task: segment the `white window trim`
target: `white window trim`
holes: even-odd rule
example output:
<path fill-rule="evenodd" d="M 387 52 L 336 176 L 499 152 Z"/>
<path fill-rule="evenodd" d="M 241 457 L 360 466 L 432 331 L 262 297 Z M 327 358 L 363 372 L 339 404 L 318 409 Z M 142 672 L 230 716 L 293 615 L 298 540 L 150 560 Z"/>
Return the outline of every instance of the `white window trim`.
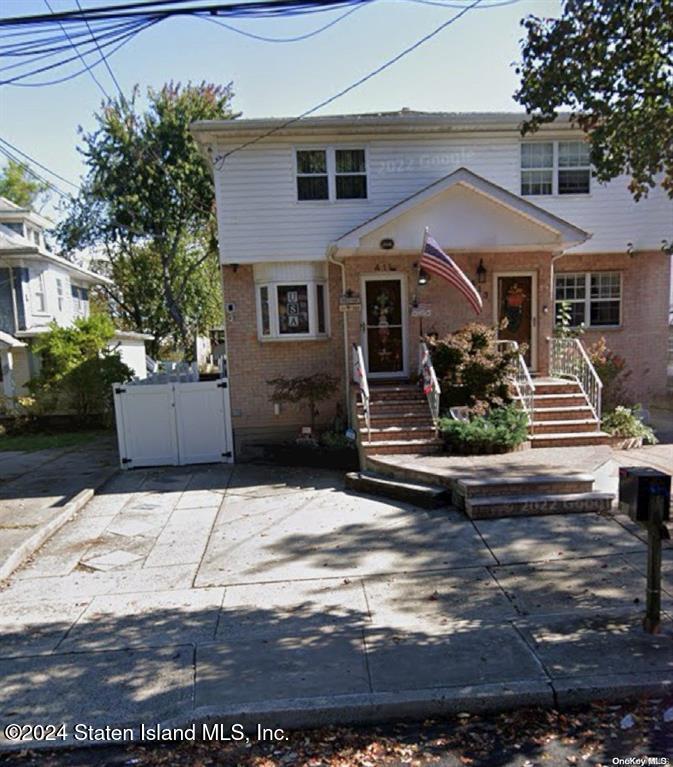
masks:
<path fill-rule="evenodd" d="M 329 288 L 327 280 L 314 280 L 298 279 L 291 281 L 264 282 L 255 284 L 257 332 L 258 340 L 265 343 L 270 342 L 311 341 L 328 339 L 330 334 Z M 309 333 L 281 334 L 279 328 L 278 305 L 278 288 L 296 286 L 299 285 L 307 285 L 308 292 Z M 323 285 L 325 321 L 325 332 L 318 333 L 317 291 L 317 284 Z M 264 335 L 262 323 L 261 293 L 262 288 L 268 288 L 269 319 L 270 334 Z"/>
<path fill-rule="evenodd" d="M 562 303 L 584 303 L 585 322 L 581 325 L 590 330 L 615 329 L 623 327 L 623 272 L 612 269 L 613 270 L 604 270 L 581 272 L 583 271 L 569 272 L 559 272 L 554 275 L 554 323 L 557 327 L 557 306 Z M 591 298 L 591 279 L 592 275 L 603 274 L 619 274 L 619 298 Z M 556 299 L 556 279 L 559 277 L 572 276 L 583 275 L 585 283 L 585 295 L 584 299 Z M 607 325 L 601 324 L 591 325 L 591 306 L 592 302 L 600 303 L 608 301 L 619 301 L 619 322 L 616 324 Z"/>
<path fill-rule="evenodd" d="M 36 307 L 32 311 L 32 315 L 49 316 L 48 301 L 48 297 L 46 287 L 46 282 L 44 278 L 44 272 L 35 272 L 32 291 L 32 296 L 35 302 Z M 39 295 L 42 295 L 42 307 L 36 306 L 40 303 L 39 299 Z"/>
<path fill-rule="evenodd" d="M 564 143 L 578 141 L 582 139 L 565 139 L 543 139 L 520 141 L 519 160 L 519 185 L 520 195 L 525 198 L 544 198 L 557 197 L 562 199 L 585 198 L 590 197 L 593 190 L 591 165 L 589 165 L 589 188 L 587 192 L 578 192 L 563 194 L 559 194 L 558 188 L 559 188 L 558 182 L 559 170 L 585 170 L 587 166 L 566 166 L 560 167 L 558 162 L 559 152 L 559 143 Z M 552 144 L 553 164 L 551 168 L 535 167 L 537 168 L 522 168 L 522 158 L 523 152 L 522 147 L 526 144 L 537 144 Z M 522 190 L 522 175 L 524 171 L 545 171 L 552 170 L 552 189 L 551 194 L 524 194 Z"/>
<path fill-rule="evenodd" d="M 292 147 L 293 157 L 293 175 L 295 203 L 299 205 L 313 205 L 365 203 L 369 200 L 370 188 L 370 170 L 368 145 L 364 144 L 322 144 L 318 145 L 297 145 Z M 301 176 L 308 177 L 321 174 L 302 174 L 298 173 L 297 154 L 301 151 L 325 151 L 328 186 L 328 198 L 313 200 L 299 200 L 297 178 Z M 362 198 L 336 198 L 336 150 L 364 150 L 365 166 L 364 172 L 343 174 L 337 175 L 363 175 L 366 179 L 367 195 Z"/>

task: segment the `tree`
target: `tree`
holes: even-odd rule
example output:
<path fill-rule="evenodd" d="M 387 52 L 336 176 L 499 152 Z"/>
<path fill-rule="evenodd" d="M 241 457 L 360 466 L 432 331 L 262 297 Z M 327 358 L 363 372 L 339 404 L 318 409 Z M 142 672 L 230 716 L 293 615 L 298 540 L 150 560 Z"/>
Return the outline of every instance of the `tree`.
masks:
<path fill-rule="evenodd" d="M 530 16 L 522 21 L 528 35 L 522 42 L 522 61 L 517 69 L 522 82 L 514 97 L 530 114 L 523 128 L 524 135 L 553 120 L 561 108 L 572 110 L 572 118 L 589 135 L 592 162 L 598 181 L 608 181 L 625 172 L 631 176 L 629 187 L 636 200 L 646 195 L 663 173 L 663 186 L 673 198 L 673 0 L 565 0 L 562 16 L 557 19 Z"/>
<path fill-rule="evenodd" d="M 20 163 L 10 159 L 5 166 L 0 174 L 0 196 L 8 199 L 21 207 L 28 208 L 34 207 L 40 198 L 50 189 L 47 183 L 39 180 L 32 175 L 26 165 Z"/>
<path fill-rule="evenodd" d="M 230 107 L 232 88 L 205 83 L 184 85 L 168 83 L 159 91 L 148 89 L 146 110 L 139 106 L 139 90 L 136 86 L 130 99 L 109 102 L 97 116 L 97 130 L 83 136 L 82 152 L 88 170 L 80 194 L 72 202 L 56 234 L 65 249 L 88 247 L 102 252 L 105 269 L 115 284 L 104 289 L 109 299 L 112 315 L 122 327 L 154 334 L 154 355 L 165 342 L 191 357 L 197 330 L 221 321 L 221 292 L 219 280 L 213 186 L 210 171 L 188 129 L 194 120 L 234 118 Z"/>

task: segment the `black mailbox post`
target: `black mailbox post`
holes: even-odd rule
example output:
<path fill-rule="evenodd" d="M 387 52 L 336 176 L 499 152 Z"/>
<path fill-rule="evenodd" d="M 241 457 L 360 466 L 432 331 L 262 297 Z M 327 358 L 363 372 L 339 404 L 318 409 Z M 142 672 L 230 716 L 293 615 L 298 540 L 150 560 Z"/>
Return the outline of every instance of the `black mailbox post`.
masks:
<path fill-rule="evenodd" d="M 646 467 L 624 467 L 619 469 L 619 497 L 620 509 L 632 519 L 646 528 L 648 533 L 648 553 L 646 613 L 643 623 L 645 630 L 652 634 L 659 630 L 661 606 L 661 540 L 671 537 L 664 523 L 670 519 L 671 475 Z"/>

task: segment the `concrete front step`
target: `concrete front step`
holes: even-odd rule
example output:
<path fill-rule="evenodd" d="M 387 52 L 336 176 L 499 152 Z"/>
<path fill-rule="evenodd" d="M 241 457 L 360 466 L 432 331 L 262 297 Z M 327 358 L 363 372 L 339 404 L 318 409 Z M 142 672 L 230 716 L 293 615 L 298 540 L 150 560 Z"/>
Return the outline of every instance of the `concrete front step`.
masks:
<path fill-rule="evenodd" d="M 424 425 L 378 427 L 373 425 L 369 431 L 365 428 L 360 428 L 361 439 L 365 442 L 369 436 L 373 442 L 396 440 L 412 440 L 422 438 L 435 438 L 435 430 L 431 423 L 422 424 Z"/>
<path fill-rule="evenodd" d="M 543 421 L 552 421 L 573 420 L 593 418 L 593 412 L 590 406 L 585 405 L 583 406 L 536 407 L 534 411 L 534 417 L 536 422 Z"/>
<path fill-rule="evenodd" d="M 443 445 L 442 440 L 438 439 L 391 440 L 366 442 L 361 436 L 361 445 L 366 456 L 380 454 L 432 454 L 440 451 Z"/>
<path fill-rule="evenodd" d="M 544 394 L 537 394 L 537 391 L 534 395 L 534 408 L 565 407 L 573 406 L 580 407 L 587 405 L 587 398 L 581 393 Z"/>
<path fill-rule="evenodd" d="M 470 519 L 483 519 L 520 516 L 535 516 L 570 513 L 583 513 L 609 511 L 614 498 L 613 494 L 598 492 L 586 492 L 584 493 L 558 494 L 529 494 L 514 496 L 489 496 L 466 499 L 465 512 Z"/>
<path fill-rule="evenodd" d="M 585 473 L 515 475 L 503 477 L 481 475 L 457 480 L 453 487 L 453 503 L 459 508 L 464 509 L 467 501 L 477 498 L 510 496 L 565 495 L 592 492 L 594 484 L 594 476 Z"/>
<path fill-rule="evenodd" d="M 532 430 L 535 435 L 585 432 L 596 431 L 598 424 L 596 420 L 592 418 L 586 419 L 543 420 L 541 421 L 535 419 Z"/>
<path fill-rule="evenodd" d="M 347 473 L 345 483 L 347 488 L 355 491 L 394 499 L 411 503 L 422 508 L 435 508 L 448 505 L 450 501 L 450 492 L 444 487 L 420 483 L 413 483 L 384 477 L 373 472 L 364 471 Z"/>
<path fill-rule="evenodd" d="M 566 447 L 593 445 L 602 445 L 611 444 L 612 440 L 611 435 L 601 431 L 589 431 L 587 432 L 578 432 L 570 434 L 560 433 L 552 434 L 530 435 L 531 448 Z"/>

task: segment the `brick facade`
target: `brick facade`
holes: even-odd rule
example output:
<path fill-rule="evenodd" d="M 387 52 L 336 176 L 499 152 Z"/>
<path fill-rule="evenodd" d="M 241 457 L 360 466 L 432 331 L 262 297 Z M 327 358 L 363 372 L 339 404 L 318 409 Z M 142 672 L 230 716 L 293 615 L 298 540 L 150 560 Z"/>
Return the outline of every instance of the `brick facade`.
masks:
<path fill-rule="evenodd" d="M 331 337 L 321 340 L 260 341 L 257 336 L 255 291 L 252 266 L 222 266 L 224 304 L 235 303 L 235 310 L 225 321 L 226 327 L 232 413 L 237 455 L 245 454 L 250 446 L 296 435 L 301 426 L 308 424 L 308 415 L 297 406 L 283 404 L 277 414 L 269 398 L 271 390 L 266 381 L 280 375 L 291 377 L 328 370 L 340 380 L 334 400 L 321 404 L 319 421 L 322 426 L 328 425 L 345 402 L 343 318 L 348 322 L 349 361 L 351 343 L 360 343 L 360 311 L 341 313 L 339 308 L 342 280 L 340 268 L 330 263 L 328 271 Z M 622 322 L 621 327 L 587 332 L 584 339 L 588 345 L 604 334 L 610 348 L 625 357 L 634 374 L 631 379 L 632 395 L 644 402 L 664 392 L 666 385 L 667 320 L 669 281 L 669 259 L 662 252 L 639 253 L 633 258 L 623 254 L 585 255 L 566 255 L 557 260 L 554 267 L 556 272 L 617 270 L 623 273 Z M 361 293 L 361 275 L 392 271 L 406 275 L 408 300 L 430 305 L 432 316 L 423 320 L 423 331 L 444 335 L 476 319 L 490 325 L 494 323 L 494 275 L 498 272 L 531 271 L 537 275 L 537 315 L 533 332 L 537 332 L 537 372 L 548 373 L 548 338 L 552 332 L 554 305 L 551 283 L 552 261 L 549 252 L 451 254 L 470 278 L 474 278 L 481 258 L 487 271 L 486 281 L 480 287 L 484 303 L 483 313 L 477 319 L 455 290 L 435 276 L 424 286 L 417 286 L 416 255 L 389 255 L 383 252 L 376 256 L 346 257 L 346 287 L 357 293 Z M 408 363 L 410 374 L 416 371 L 421 318 L 408 317 Z"/>

